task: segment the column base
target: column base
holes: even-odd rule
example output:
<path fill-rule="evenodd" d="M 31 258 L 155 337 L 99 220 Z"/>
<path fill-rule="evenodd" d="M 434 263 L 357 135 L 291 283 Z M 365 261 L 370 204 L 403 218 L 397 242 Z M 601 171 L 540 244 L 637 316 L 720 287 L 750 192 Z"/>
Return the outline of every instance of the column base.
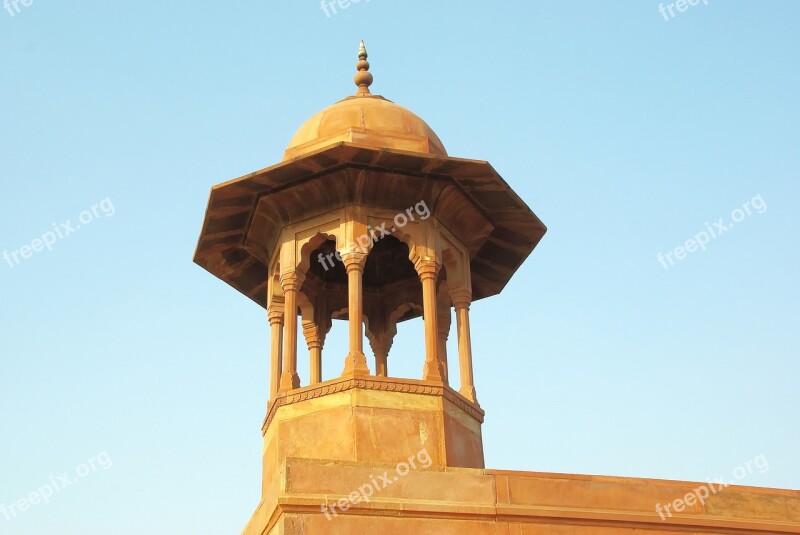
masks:
<path fill-rule="evenodd" d="M 476 395 L 476 391 L 474 387 L 462 387 L 459 391 L 460 394 L 466 398 L 471 401 L 476 405 L 479 405 L 477 399 Z"/>
<path fill-rule="evenodd" d="M 361 375 L 370 375 L 370 371 L 368 367 L 366 357 L 363 352 L 350 352 L 345 359 L 345 366 L 341 377 Z"/>
<path fill-rule="evenodd" d="M 440 382 L 444 384 L 448 384 L 441 362 L 426 361 L 423 370 L 423 380 L 430 381 Z"/>
<path fill-rule="evenodd" d="M 291 390 L 296 389 L 300 387 L 300 377 L 296 372 L 292 373 L 287 371 L 282 374 L 280 383 L 280 387 L 279 392 L 285 392 Z"/>

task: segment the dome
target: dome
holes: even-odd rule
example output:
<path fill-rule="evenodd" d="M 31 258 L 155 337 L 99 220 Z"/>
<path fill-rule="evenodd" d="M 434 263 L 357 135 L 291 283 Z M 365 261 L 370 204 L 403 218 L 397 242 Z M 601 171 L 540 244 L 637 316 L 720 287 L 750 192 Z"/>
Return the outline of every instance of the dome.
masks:
<path fill-rule="evenodd" d="M 447 154 L 440 139 L 422 119 L 411 111 L 380 96 L 371 95 L 357 96 L 344 99 L 314 115 L 301 126 L 288 145 L 284 159 L 290 159 L 340 141 L 345 141 L 382 148 L 388 148 L 446 156 Z"/>
<path fill-rule="evenodd" d="M 443 156 L 447 154 L 441 141 L 429 126 L 417 115 L 405 108 L 381 96 L 371 94 L 368 88 L 372 81 L 372 76 L 368 71 L 369 65 L 366 60 L 367 54 L 362 42 L 359 55 L 358 70 L 355 76 L 355 81 L 359 89 L 356 95 L 345 98 L 311 117 L 302 125 L 291 140 L 284 154 L 284 160 L 295 158 L 335 143 L 344 141 L 376 148 L 387 148 Z"/>

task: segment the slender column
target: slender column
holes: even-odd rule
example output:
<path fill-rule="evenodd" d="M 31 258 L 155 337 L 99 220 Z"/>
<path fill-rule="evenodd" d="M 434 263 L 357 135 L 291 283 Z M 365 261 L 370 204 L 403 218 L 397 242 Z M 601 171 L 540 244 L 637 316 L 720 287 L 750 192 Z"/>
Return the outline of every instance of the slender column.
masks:
<path fill-rule="evenodd" d="M 366 254 L 358 251 L 341 254 L 348 276 L 348 303 L 349 325 L 349 352 L 345 360 L 343 375 L 369 375 L 369 370 L 363 350 L 363 303 L 362 278 Z"/>
<path fill-rule="evenodd" d="M 388 352 L 382 352 L 380 353 L 376 353 L 375 357 L 376 361 L 376 375 L 383 377 L 388 377 Z"/>
<path fill-rule="evenodd" d="M 447 342 L 449 335 L 451 324 L 451 311 L 449 297 L 446 291 L 446 285 L 443 284 L 439 289 L 437 299 L 437 342 L 438 356 L 442 366 L 445 384 L 449 382 L 449 371 L 447 349 Z"/>
<path fill-rule="evenodd" d="M 282 367 L 282 344 L 283 338 L 284 308 L 283 304 L 273 302 L 269 308 L 268 317 L 271 331 L 270 348 L 270 399 L 275 399 L 279 389 Z"/>
<path fill-rule="evenodd" d="M 285 392 L 300 387 L 300 381 L 297 370 L 297 296 L 303 281 L 303 275 L 295 272 L 281 274 L 280 283 L 283 290 L 285 303 L 283 369 L 280 384 L 280 391 Z"/>
<path fill-rule="evenodd" d="M 392 338 L 386 333 L 382 333 L 370 339 L 370 345 L 375 356 L 376 372 L 376 376 L 387 377 L 388 375 L 388 355 L 392 342 Z"/>
<path fill-rule="evenodd" d="M 321 365 L 322 347 L 323 343 L 319 327 L 312 321 L 302 321 L 303 333 L 309 350 L 310 364 L 310 384 L 316 384 L 321 382 Z"/>
<path fill-rule="evenodd" d="M 471 292 L 461 287 L 461 289 L 451 292 L 451 297 L 456 313 L 458 338 L 460 376 L 461 387 L 460 392 L 463 396 L 477 404 L 476 392 L 473 381 L 473 371 L 471 342 L 469 318 L 469 306 L 471 302 Z"/>
<path fill-rule="evenodd" d="M 420 259 L 415 262 L 415 267 L 421 280 L 423 293 L 423 309 L 426 358 L 423 371 L 423 379 L 432 381 L 443 382 L 445 376 L 442 365 L 438 355 L 438 326 L 436 304 L 436 282 L 438 273 L 441 266 L 435 260 L 425 259 Z"/>

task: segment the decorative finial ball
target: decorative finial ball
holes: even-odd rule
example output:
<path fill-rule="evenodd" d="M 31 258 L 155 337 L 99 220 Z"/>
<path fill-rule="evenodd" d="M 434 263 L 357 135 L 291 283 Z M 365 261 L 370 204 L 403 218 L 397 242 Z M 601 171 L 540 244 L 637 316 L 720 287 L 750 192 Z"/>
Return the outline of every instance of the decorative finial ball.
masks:
<path fill-rule="evenodd" d="M 373 82 L 373 75 L 367 71 L 360 71 L 355 74 L 354 79 L 355 84 L 360 87 L 365 86 L 369 87 Z"/>

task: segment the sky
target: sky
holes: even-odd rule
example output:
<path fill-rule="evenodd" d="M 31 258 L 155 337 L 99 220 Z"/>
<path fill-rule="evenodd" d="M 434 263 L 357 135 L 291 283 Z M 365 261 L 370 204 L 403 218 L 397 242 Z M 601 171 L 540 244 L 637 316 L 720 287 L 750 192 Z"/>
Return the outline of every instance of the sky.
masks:
<path fill-rule="evenodd" d="M 474 303 L 471 310 L 475 384 L 486 418 L 483 429 L 486 464 L 489 468 L 704 481 L 725 476 L 761 455 L 769 463 L 737 484 L 800 489 L 800 365 L 797 213 L 800 163 L 800 2 L 708 0 L 682 11 L 651 1 L 426 2 L 419 0 L 366 0 L 326 13 L 317 0 L 283 2 L 119 1 L 24 2 L 0 11 L 0 354 L 0 534 L 240 533 L 260 500 L 262 422 L 268 393 L 269 326 L 263 309 L 191 262 L 211 186 L 278 163 L 295 130 L 315 112 L 351 94 L 359 39 L 366 40 L 376 92 L 416 112 L 437 132 L 451 156 L 488 160 L 548 227 L 547 234 L 500 295 Z M 388 362 L 391 375 L 420 378 L 424 358 L 422 323 L 402 323 Z M 346 323 L 336 322 L 323 354 L 323 379 L 339 375 L 346 350 Z M 300 351 L 300 377 L 307 385 L 309 364 Z M 27 499 L 25 510 L 7 508 Z"/>

